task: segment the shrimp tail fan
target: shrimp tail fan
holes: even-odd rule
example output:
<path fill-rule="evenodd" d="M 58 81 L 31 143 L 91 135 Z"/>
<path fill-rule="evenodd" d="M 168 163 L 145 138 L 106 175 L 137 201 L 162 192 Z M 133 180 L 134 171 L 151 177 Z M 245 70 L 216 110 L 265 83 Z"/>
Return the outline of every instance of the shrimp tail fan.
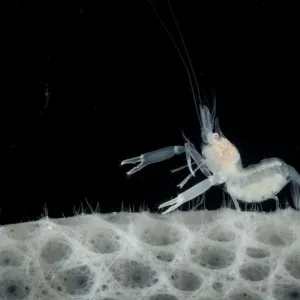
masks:
<path fill-rule="evenodd" d="M 300 208 L 300 175 L 296 170 L 296 169 L 290 166 L 289 167 L 289 173 L 291 181 L 290 190 L 291 188 L 291 194 L 294 206 L 298 211 Z"/>
<path fill-rule="evenodd" d="M 295 209 L 299 210 L 300 208 L 300 187 L 298 183 L 294 181 L 292 181 L 291 184 L 291 194 L 294 206 L 295 206 Z"/>

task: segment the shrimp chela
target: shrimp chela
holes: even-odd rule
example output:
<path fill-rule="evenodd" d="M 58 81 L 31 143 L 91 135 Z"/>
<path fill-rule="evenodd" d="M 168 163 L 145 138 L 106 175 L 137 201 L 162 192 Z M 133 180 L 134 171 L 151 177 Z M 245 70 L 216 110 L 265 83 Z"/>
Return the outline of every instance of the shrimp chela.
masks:
<path fill-rule="evenodd" d="M 238 200 L 250 203 L 261 202 L 270 199 L 276 200 L 276 206 L 279 207 L 279 201 L 277 195 L 288 183 L 291 183 L 291 191 L 295 207 L 299 210 L 300 206 L 299 194 L 300 188 L 300 176 L 296 169 L 289 165 L 279 158 L 269 158 L 245 168 L 243 167 L 240 154 L 237 148 L 225 137 L 220 128 L 218 120 L 216 117 L 216 103 L 215 98 L 212 111 L 202 103 L 198 86 L 193 67 L 190 61 L 189 55 L 172 9 L 169 5 L 176 25 L 182 41 L 188 60 L 188 64 L 184 59 L 177 45 L 164 24 L 153 7 L 154 10 L 176 48 L 184 65 L 188 75 L 200 124 L 202 144 L 201 149 L 201 153 L 199 153 L 193 144 L 184 136 L 185 141 L 184 145 L 171 146 L 145 153 L 139 156 L 123 160 L 120 165 L 131 164 L 139 164 L 126 173 L 129 175 L 136 173 L 148 165 L 166 160 L 176 155 L 185 154 L 187 163 L 190 173 L 178 186 L 182 188 L 199 169 L 207 178 L 181 193 L 175 198 L 160 205 L 158 209 L 169 207 L 162 213 L 168 213 L 175 210 L 184 203 L 189 201 L 203 194 L 213 186 L 224 185 L 226 191 L 230 196 L 235 206 L 236 210 L 240 211 Z M 200 102 L 199 106 L 195 103 L 198 95 Z M 194 91 L 194 85 L 198 88 Z"/>

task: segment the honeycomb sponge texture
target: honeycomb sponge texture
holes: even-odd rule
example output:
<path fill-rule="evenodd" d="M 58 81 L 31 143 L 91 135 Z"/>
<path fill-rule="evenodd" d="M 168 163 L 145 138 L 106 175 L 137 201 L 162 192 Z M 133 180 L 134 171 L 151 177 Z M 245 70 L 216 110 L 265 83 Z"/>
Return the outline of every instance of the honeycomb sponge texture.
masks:
<path fill-rule="evenodd" d="M 69 218 L 59 219 L 44 218 L 39 221 L 9 225 L 0 228 L 0 300 L 60 300 L 64 299 L 91 300 L 130 300 L 134 299 L 153 300 L 178 300 L 182 299 L 209 300 L 288 300 L 300 299 L 300 227 L 299 212 L 288 209 L 269 214 L 254 212 L 238 212 L 228 209 L 223 209 L 216 211 L 205 211 L 177 212 L 168 215 L 152 214 L 147 212 L 80 215 Z"/>

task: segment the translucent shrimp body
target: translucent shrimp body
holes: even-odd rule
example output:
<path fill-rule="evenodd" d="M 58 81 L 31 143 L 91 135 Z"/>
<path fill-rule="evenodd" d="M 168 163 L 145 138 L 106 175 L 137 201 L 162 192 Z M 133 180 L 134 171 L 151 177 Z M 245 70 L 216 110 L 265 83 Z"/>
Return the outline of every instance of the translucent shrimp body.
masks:
<path fill-rule="evenodd" d="M 193 199 L 201 195 L 213 186 L 224 184 L 225 189 L 232 199 L 236 209 L 240 210 L 238 200 L 251 203 L 264 201 L 268 199 L 275 199 L 278 207 L 280 206 L 276 195 L 280 192 L 285 185 L 291 182 L 291 189 L 295 207 L 300 210 L 300 175 L 295 169 L 281 160 L 276 158 L 264 159 L 260 163 L 243 168 L 239 151 L 224 135 L 221 131 L 218 120 L 216 117 L 216 102 L 214 97 L 214 104 L 211 112 L 207 105 L 203 105 L 201 100 L 198 86 L 193 68 L 179 28 L 172 9 L 170 5 L 171 11 L 185 50 L 189 64 L 186 63 L 177 45 L 168 31 L 165 25 L 157 14 L 158 18 L 163 25 L 178 52 L 185 67 L 189 78 L 195 103 L 197 93 L 200 103 L 196 107 L 201 129 L 202 148 L 200 154 L 193 144 L 184 136 L 185 141 L 184 145 L 171 146 L 145 153 L 139 156 L 121 161 L 121 165 L 139 163 L 126 174 L 133 174 L 148 165 L 169 159 L 171 157 L 185 153 L 187 163 L 190 173 L 178 186 L 182 188 L 199 169 L 207 178 L 181 193 L 175 198 L 160 205 L 159 208 L 170 207 L 162 213 L 168 213 L 176 209 L 184 203 Z M 197 89 L 193 90 L 193 80 Z"/>
<path fill-rule="evenodd" d="M 281 160 L 276 158 L 264 159 L 260 163 L 243 168 L 238 150 L 229 140 L 214 132 L 209 144 L 204 144 L 202 148 L 202 154 L 198 153 L 194 146 L 187 141 L 184 146 L 173 146 L 167 147 L 143 154 L 133 158 L 122 161 L 121 165 L 136 163 L 140 163 L 126 174 L 133 174 L 150 164 L 165 160 L 182 153 L 186 153 L 187 160 L 191 173 L 179 186 L 181 189 L 199 168 L 207 178 L 185 191 L 181 193 L 175 198 L 160 205 L 159 208 L 170 207 L 164 213 L 173 211 L 184 203 L 193 199 L 204 193 L 213 186 L 217 185 L 224 184 L 226 192 L 230 195 L 237 210 L 241 210 L 237 200 L 239 200 L 250 203 L 264 201 L 268 199 L 275 199 L 277 203 L 277 208 L 279 206 L 277 195 L 285 185 L 292 181 L 292 192 L 295 208 L 300 209 L 299 198 L 300 176 L 294 168 L 288 165 Z M 198 165 L 194 170 L 192 164 Z"/>

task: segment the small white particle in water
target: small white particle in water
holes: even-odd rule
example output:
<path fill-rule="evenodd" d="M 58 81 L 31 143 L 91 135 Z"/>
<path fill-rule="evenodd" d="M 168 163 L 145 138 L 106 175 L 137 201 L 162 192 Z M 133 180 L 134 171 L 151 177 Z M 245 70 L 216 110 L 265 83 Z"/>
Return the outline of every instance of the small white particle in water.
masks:
<path fill-rule="evenodd" d="M 50 97 L 49 91 L 49 87 L 47 83 L 46 86 L 45 93 L 44 93 L 46 100 L 46 104 L 45 102 L 44 108 L 47 108 L 49 103 L 49 97 L 50 99 L 49 95 Z"/>

